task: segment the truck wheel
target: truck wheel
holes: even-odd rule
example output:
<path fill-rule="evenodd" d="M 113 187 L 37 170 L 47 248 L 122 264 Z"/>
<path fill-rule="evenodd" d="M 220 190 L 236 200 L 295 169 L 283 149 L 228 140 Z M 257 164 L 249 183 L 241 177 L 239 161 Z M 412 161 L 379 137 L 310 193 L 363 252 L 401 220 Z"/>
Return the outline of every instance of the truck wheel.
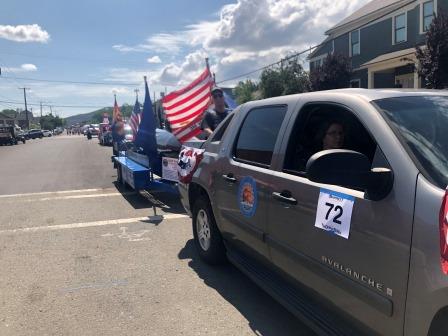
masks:
<path fill-rule="evenodd" d="M 226 261 L 225 247 L 214 217 L 209 201 L 204 196 L 198 197 L 193 206 L 193 217 L 192 221 L 194 240 L 197 249 L 201 258 L 209 264 L 220 264 Z"/>

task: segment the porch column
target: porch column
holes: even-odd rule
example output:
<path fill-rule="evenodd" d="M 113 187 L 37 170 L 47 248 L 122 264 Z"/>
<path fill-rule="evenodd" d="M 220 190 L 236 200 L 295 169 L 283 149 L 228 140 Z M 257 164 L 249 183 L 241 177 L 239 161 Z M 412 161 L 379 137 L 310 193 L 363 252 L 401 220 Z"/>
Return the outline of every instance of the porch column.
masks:
<path fill-rule="evenodd" d="M 368 89 L 373 89 L 374 87 L 374 73 L 369 67 L 368 72 Z"/>
<path fill-rule="evenodd" d="M 420 78 L 417 72 L 414 72 L 414 88 L 417 89 L 421 88 L 420 79 Z"/>

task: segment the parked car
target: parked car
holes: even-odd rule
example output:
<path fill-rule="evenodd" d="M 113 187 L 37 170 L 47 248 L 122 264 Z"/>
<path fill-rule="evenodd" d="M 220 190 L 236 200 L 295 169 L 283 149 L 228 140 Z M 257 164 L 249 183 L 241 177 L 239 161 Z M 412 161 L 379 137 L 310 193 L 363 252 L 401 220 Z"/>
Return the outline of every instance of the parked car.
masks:
<path fill-rule="evenodd" d="M 223 121 L 206 142 L 196 144 L 205 152 L 191 155 L 196 149 L 186 149 L 181 152 L 182 166 L 187 169 L 203 156 L 189 183 L 179 186 L 183 205 L 192 216 L 194 242 L 200 256 L 207 262 L 213 264 L 229 260 L 319 333 L 325 335 L 448 335 L 448 188 L 448 104 L 448 91 L 415 91 L 346 89 L 279 97 L 247 103 L 239 107 Z M 331 141 L 339 137 L 339 145 L 332 149 L 324 149 Z M 330 123 L 338 123 L 340 127 L 324 127 Z"/>
<path fill-rule="evenodd" d="M 85 125 L 81 127 L 81 133 L 86 136 L 87 134 L 87 132 L 90 127 L 90 125 Z"/>
<path fill-rule="evenodd" d="M 14 128 L 13 126 L 8 126 L 4 125 L 6 126 L 0 126 L 0 145 L 13 145 L 17 144 L 17 141 Z"/>
<path fill-rule="evenodd" d="M 46 137 L 51 137 L 53 135 L 51 131 L 47 130 L 42 130 L 43 136 Z"/>
<path fill-rule="evenodd" d="M 26 133 L 27 139 L 33 139 L 40 138 L 40 139 L 44 137 L 43 131 L 39 129 L 31 129 Z"/>
<path fill-rule="evenodd" d="M 91 124 L 89 128 L 90 132 L 92 136 L 98 136 L 99 134 L 99 124 Z"/>
<path fill-rule="evenodd" d="M 16 131 L 16 139 L 18 143 L 19 141 L 23 143 L 24 145 L 26 142 L 26 133 L 23 131 Z"/>

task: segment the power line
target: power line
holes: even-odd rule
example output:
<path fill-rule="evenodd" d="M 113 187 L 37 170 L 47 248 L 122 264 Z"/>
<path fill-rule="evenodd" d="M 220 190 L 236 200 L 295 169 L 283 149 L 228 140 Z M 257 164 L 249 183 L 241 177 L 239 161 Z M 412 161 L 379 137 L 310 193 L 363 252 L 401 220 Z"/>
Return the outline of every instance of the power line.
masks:
<path fill-rule="evenodd" d="M 315 49 L 322 45 L 323 44 L 319 44 L 319 45 L 314 46 L 300 52 L 291 55 L 281 59 L 281 60 L 253 70 L 243 74 L 239 75 L 220 81 L 217 82 L 217 84 L 220 84 L 225 82 L 230 81 L 243 77 L 245 77 L 260 71 L 271 67 L 286 61 L 293 58 L 297 57 L 308 52 L 311 52 L 311 50 Z"/>
<path fill-rule="evenodd" d="M 106 104 L 102 105 L 98 104 L 99 105 L 58 105 L 52 104 L 50 105 L 43 105 L 45 106 L 49 106 L 63 108 L 98 108 L 111 107 L 110 104 Z M 21 104 L 24 102 L 14 101 L 6 101 L 0 100 L 0 103 L 11 104 Z M 34 106 L 40 106 L 40 103 L 27 103 L 27 105 Z"/>

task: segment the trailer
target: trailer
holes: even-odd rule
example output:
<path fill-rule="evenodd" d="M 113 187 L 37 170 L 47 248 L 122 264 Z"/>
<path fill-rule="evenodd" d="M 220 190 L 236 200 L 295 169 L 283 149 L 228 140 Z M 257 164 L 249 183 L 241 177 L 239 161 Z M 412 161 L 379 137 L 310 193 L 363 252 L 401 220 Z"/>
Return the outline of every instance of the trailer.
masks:
<path fill-rule="evenodd" d="M 117 171 L 117 182 L 125 187 L 129 187 L 137 191 L 147 190 L 148 191 L 160 191 L 178 194 L 177 186 L 178 180 L 177 168 L 179 152 L 181 148 L 180 143 L 176 140 L 172 134 L 164 130 L 157 129 L 156 135 L 157 145 L 157 157 L 153 158 L 151 163 L 149 157 L 134 146 L 132 142 L 125 141 L 120 144 L 114 144 L 117 148 L 116 155 L 112 156 L 112 160 Z"/>

